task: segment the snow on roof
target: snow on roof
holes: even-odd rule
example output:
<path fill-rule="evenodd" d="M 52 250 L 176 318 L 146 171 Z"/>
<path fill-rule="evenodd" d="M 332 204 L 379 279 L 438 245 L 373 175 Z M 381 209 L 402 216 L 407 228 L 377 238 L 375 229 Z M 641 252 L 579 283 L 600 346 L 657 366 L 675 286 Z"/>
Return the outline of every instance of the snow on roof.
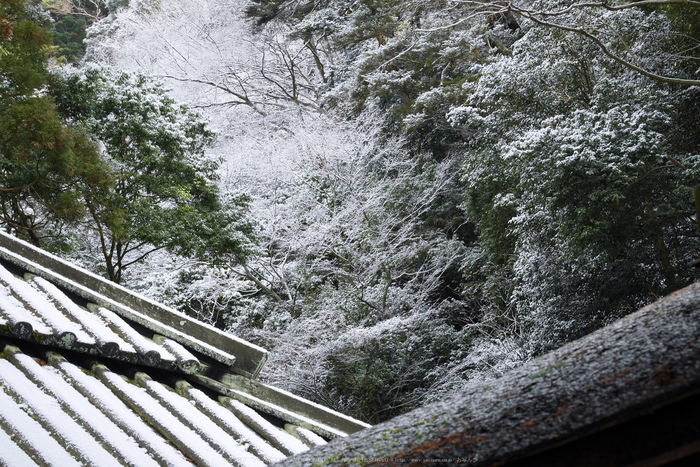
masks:
<path fill-rule="evenodd" d="M 259 347 L 192 318 L 176 310 L 164 306 L 59 258 L 0 231 L 0 257 L 27 272 L 37 275 L 66 290 L 97 305 L 102 306 L 137 324 L 190 347 L 215 360 L 230 366 L 232 371 L 242 375 L 255 378 L 266 361 L 267 352 Z"/>
<path fill-rule="evenodd" d="M 368 425 L 277 389 L 252 381 L 266 359 L 265 350 L 130 292 L 7 235 L 0 233 L 0 446 L 0 465 L 144 465 L 263 466 L 364 428 Z"/>

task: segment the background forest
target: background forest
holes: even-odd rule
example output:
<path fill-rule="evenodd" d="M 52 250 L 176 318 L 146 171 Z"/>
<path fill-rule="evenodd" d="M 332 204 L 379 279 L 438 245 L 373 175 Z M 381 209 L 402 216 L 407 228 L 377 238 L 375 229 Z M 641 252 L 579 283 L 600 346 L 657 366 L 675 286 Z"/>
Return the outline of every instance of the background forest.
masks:
<path fill-rule="evenodd" d="M 0 11 L 0 214 L 7 230 L 138 291 L 271 350 L 261 379 L 373 424 L 511 368 L 604 325 L 698 279 L 690 264 L 700 253 L 700 2 L 667 0 L 627 2 L 403 0 L 47 0 L 41 5 L 25 0 L 2 0 Z"/>

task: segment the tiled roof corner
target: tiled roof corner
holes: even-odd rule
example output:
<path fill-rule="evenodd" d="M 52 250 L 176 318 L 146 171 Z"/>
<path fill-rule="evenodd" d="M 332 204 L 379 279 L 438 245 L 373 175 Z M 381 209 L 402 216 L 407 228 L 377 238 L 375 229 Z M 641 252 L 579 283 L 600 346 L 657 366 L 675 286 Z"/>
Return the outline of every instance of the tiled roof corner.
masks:
<path fill-rule="evenodd" d="M 0 448 L 0 464 L 11 466 L 121 465 L 220 466 L 254 467 L 268 465 L 333 439 L 365 428 L 369 425 L 254 380 L 266 358 L 267 351 L 131 292 L 20 241 L 0 233 Z"/>
<path fill-rule="evenodd" d="M 186 345 L 218 361 L 231 366 L 234 372 L 254 378 L 258 375 L 267 358 L 266 350 L 194 319 L 180 312 L 162 305 L 59 258 L 0 231 L 0 257 L 32 273 L 66 289 L 115 313 L 124 318 L 130 319 L 159 334 Z"/>

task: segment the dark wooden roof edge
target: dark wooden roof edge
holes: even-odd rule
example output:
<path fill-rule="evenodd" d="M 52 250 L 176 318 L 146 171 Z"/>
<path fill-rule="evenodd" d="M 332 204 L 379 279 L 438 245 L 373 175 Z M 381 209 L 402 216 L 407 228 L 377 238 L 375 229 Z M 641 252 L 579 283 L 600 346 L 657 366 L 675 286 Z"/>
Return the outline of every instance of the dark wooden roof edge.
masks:
<path fill-rule="evenodd" d="M 570 343 L 497 378 L 468 387 L 441 401 L 425 406 L 389 421 L 283 461 L 281 465 L 300 467 L 316 465 L 416 465 L 449 460 L 449 465 L 585 465 L 592 455 L 605 455 L 614 461 L 609 465 L 628 465 L 647 459 L 672 458 L 682 455 L 700 455 L 691 448 L 700 444 L 697 431 L 700 412 L 700 282 L 670 295 L 583 338 Z M 627 444 L 614 441 L 626 433 L 633 433 Z M 695 431 L 683 426 L 695 423 Z M 596 453 L 602 446 L 609 451 Z"/>
<path fill-rule="evenodd" d="M 0 231 L 0 257 L 31 273 L 43 278 L 80 296 L 85 299 L 107 308 L 123 317 L 136 322 L 156 333 L 163 335 L 214 359 L 230 367 L 232 371 L 247 377 L 256 378 L 267 358 L 266 350 L 158 303 L 59 258 L 30 244 Z"/>

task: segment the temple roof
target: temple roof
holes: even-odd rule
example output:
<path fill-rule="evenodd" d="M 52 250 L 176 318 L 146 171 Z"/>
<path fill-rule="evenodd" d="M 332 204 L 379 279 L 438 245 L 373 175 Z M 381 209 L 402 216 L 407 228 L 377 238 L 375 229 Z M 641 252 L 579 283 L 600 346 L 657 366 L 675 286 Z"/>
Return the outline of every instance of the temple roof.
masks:
<path fill-rule="evenodd" d="M 0 447 L 0 465 L 158 465 L 247 466 L 266 465 L 367 427 L 366 424 L 255 380 L 267 357 L 266 350 L 132 292 L 14 238 L 0 232 Z"/>

